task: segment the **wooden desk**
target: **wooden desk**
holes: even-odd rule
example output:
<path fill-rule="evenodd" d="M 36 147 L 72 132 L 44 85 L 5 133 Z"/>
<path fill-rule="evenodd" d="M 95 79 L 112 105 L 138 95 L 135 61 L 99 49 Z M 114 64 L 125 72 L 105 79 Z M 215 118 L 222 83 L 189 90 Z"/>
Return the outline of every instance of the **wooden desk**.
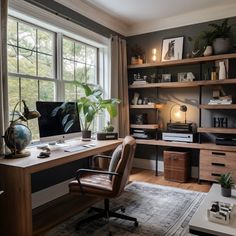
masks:
<path fill-rule="evenodd" d="M 96 143 L 96 147 L 91 147 L 85 150 L 75 153 L 64 152 L 64 150 L 54 150 L 49 158 L 41 159 L 37 158 L 37 157 L 41 150 L 34 148 L 30 148 L 31 156 L 17 159 L 0 159 L 0 189 L 4 191 L 1 202 L 0 231 L 0 235 L 13 236 L 32 236 L 37 230 L 34 225 L 38 223 L 33 219 L 31 192 L 31 174 L 57 166 L 78 160 L 90 156 L 107 151 L 115 149 L 116 146 L 121 143 L 121 140 L 111 140 L 107 141 L 92 141 Z M 76 140 L 70 143 L 72 145 L 77 145 L 83 142 Z"/>

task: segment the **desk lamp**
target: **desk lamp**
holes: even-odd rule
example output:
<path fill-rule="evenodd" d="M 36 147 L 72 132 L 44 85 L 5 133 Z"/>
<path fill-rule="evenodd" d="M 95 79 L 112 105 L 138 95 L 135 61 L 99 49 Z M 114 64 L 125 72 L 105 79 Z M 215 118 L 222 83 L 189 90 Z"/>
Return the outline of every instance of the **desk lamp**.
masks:
<path fill-rule="evenodd" d="M 177 106 L 179 107 L 179 111 L 184 112 L 185 116 L 185 122 L 184 120 L 185 125 L 187 122 L 186 118 L 187 106 L 185 105 L 175 104 L 171 107 L 170 112 L 170 123 L 172 123 L 172 113 L 173 109 Z"/>
<path fill-rule="evenodd" d="M 29 143 L 30 143 L 32 136 L 31 132 L 27 125 L 25 125 L 19 122 L 19 121 L 23 121 L 27 122 L 28 120 L 40 117 L 40 113 L 38 111 L 34 110 L 29 110 L 29 109 L 24 100 L 18 101 L 13 110 L 12 117 L 12 118 L 10 122 L 10 125 L 5 132 L 4 139 L 7 147 L 10 149 L 11 153 L 5 155 L 5 157 L 10 158 L 17 158 L 30 156 L 30 152 L 24 150 Z M 16 110 L 17 106 L 22 102 L 24 107 L 23 108 L 24 112 L 22 113 Z M 14 120 L 16 114 L 17 115 L 19 116 L 15 119 Z"/>

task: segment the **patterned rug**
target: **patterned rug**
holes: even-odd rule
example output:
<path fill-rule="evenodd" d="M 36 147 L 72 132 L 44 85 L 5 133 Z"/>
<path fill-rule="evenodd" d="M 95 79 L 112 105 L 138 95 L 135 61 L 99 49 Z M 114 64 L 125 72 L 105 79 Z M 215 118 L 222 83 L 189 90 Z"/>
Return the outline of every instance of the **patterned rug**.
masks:
<path fill-rule="evenodd" d="M 201 192 L 192 191 L 140 182 L 133 182 L 127 186 L 124 193 L 118 198 L 111 201 L 111 207 L 122 205 L 126 208 L 125 214 L 138 218 L 139 223 L 139 227 L 134 227 L 133 223 L 119 219 L 111 218 L 108 225 L 105 220 L 98 220 L 88 223 L 81 227 L 79 231 L 74 230 L 76 223 L 81 217 L 88 216 L 87 210 L 73 217 L 44 234 L 44 236 L 103 236 L 107 235 L 110 230 L 114 236 L 135 236 L 140 235 L 145 236 L 169 236 L 173 235 L 180 236 L 189 236 L 188 229 L 188 224 L 192 216 L 204 198 L 206 194 Z M 104 206 L 100 202 L 97 206 Z"/>

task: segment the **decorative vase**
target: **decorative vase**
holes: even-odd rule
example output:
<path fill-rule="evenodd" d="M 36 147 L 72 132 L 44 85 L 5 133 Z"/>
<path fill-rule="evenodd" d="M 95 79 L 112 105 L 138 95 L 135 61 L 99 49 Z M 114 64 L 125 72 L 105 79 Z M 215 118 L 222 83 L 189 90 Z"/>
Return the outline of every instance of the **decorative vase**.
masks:
<path fill-rule="evenodd" d="M 231 197 L 231 188 L 225 188 L 221 186 L 221 192 L 222 196 L 227 197 Z"/>
<path fill-rule="evenodd" d="M 91 139 L 91 130 L 82 130 L 82 141 L 90 141 Z"/>
<path fill-rule="evenodd" d="M 220 61 L 222 62 L 219 62 L 219 80 L 227 79 L 226 78 L 226 69 L 224 61 Z"/>
<path fill-rule="evenodd" d="M 208 45 L 208 47 L 207 45 L 203 53 L 204 56 L 209 56 L 213 54 L 213 50 L 212 46 Z"/>
<path fill-rule="evenodd" d="M 230 49 L 231 45 L 230 40 L 229 38 L 216 38 L 213 43 L 214 54 L 221 54 L 228 53 Z"/>

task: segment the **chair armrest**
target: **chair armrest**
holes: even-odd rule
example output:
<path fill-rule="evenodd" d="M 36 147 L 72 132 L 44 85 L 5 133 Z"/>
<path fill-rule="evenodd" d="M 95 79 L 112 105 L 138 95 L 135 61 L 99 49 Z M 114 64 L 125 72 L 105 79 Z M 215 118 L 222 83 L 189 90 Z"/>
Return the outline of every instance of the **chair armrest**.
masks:
<path fill-rule="evenodd" d="M 83 188 L 82 185 L 80 181 L 81 174 L 86 173 L 92 173 L 112 175 L 119 176 L 121 175 L 115 172 L 105 171 L 96 170 L 88 169 L 78 169 L 76 172 L 76 180 L 78 181 L 80 188 L 81 193 L 84 194 Z"/>
<path fill-rule="evenodd" d="M 107 159 L 111 159 L 111 156 L 106 155 L 102 155 L 101 154 L 93 156 L 93 158 L 94 160 L 101 157 L 102 158 Z"/>

